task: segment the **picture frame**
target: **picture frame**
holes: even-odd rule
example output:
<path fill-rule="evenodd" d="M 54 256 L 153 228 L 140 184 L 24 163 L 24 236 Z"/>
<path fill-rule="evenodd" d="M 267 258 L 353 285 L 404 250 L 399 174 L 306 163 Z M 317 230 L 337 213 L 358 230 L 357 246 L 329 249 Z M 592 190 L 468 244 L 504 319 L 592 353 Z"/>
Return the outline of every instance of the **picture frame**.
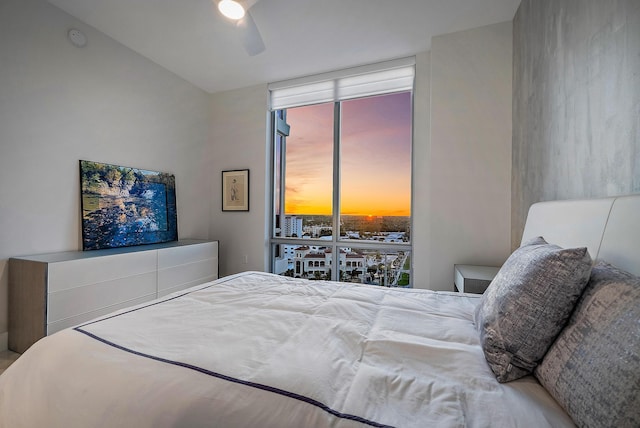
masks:
<path fill-rule="evenodd" d="M 230 170 L 222 171 L 222 211 L 249 211 L 249 172 L 248 168 L 243 170 Z"/>
<path fill-rule="evenodd" d="M 84 160 L 80 160 L 80 180 L 82 247 L 83 251 L 161 243 L 178 240 L 175 176 L 170 173 Z"/>

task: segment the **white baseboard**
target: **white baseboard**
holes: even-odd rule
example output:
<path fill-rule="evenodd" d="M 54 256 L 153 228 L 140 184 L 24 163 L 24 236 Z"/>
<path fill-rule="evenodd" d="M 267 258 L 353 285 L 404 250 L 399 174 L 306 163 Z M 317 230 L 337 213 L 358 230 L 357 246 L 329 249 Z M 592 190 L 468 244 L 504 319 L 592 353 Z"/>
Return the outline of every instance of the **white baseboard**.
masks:
<path fill-rule="evenodd" d="M 5 333 L 0 333 L 0 351 L 6 351 L 8 348 L 8 332 L 3 332 Z"/>

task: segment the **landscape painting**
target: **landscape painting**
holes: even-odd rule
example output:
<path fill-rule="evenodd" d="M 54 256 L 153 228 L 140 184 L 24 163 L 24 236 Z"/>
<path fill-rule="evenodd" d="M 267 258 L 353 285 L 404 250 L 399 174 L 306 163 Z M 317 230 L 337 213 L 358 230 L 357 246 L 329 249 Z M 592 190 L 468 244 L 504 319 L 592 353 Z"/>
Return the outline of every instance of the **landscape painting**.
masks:
<path fill-rule="evenodd" d="M 177 240 L 177 216 L 174 175 L 166 173 L 82 160 L 80 164 L 83 250 L 90 250 L 150 244 Z"/>

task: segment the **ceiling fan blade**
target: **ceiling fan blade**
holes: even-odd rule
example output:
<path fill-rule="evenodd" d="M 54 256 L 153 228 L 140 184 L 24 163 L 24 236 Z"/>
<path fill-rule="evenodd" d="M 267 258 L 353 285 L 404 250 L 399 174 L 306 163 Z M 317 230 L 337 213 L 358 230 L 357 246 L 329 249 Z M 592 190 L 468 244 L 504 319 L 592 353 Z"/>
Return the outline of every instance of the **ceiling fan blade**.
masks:
<path fill-rule="evenodd" d="M 236 23 L 237 28 L 241 30 L 242 43 L 249 56 L 254 56 L 264 51 L 266 47 L 260 33 L 250 12 L 248 10 L 244 17 Z"/>

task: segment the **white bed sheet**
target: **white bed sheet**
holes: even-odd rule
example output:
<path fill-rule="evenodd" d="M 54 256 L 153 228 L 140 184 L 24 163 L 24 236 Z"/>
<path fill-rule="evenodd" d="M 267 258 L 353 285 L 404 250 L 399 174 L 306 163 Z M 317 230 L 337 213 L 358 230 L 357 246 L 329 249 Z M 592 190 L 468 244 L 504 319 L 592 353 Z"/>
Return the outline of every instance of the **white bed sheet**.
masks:
<path fill-rule="evenodd" d="M 27 427 L 350 427 L 375 426 L 419 427 L 573 427 L 572 421 L 532 376 L 506 384 L 499 384 L 486 364 L 472 319 L 477 296 L 412 289 L 393 289 L 342 283 L 300 280 L 256 272 L 233 275 L 100 320 L 44 338 L 29 349 L 0 378 L 0 427 L 14 428 Z"/>

